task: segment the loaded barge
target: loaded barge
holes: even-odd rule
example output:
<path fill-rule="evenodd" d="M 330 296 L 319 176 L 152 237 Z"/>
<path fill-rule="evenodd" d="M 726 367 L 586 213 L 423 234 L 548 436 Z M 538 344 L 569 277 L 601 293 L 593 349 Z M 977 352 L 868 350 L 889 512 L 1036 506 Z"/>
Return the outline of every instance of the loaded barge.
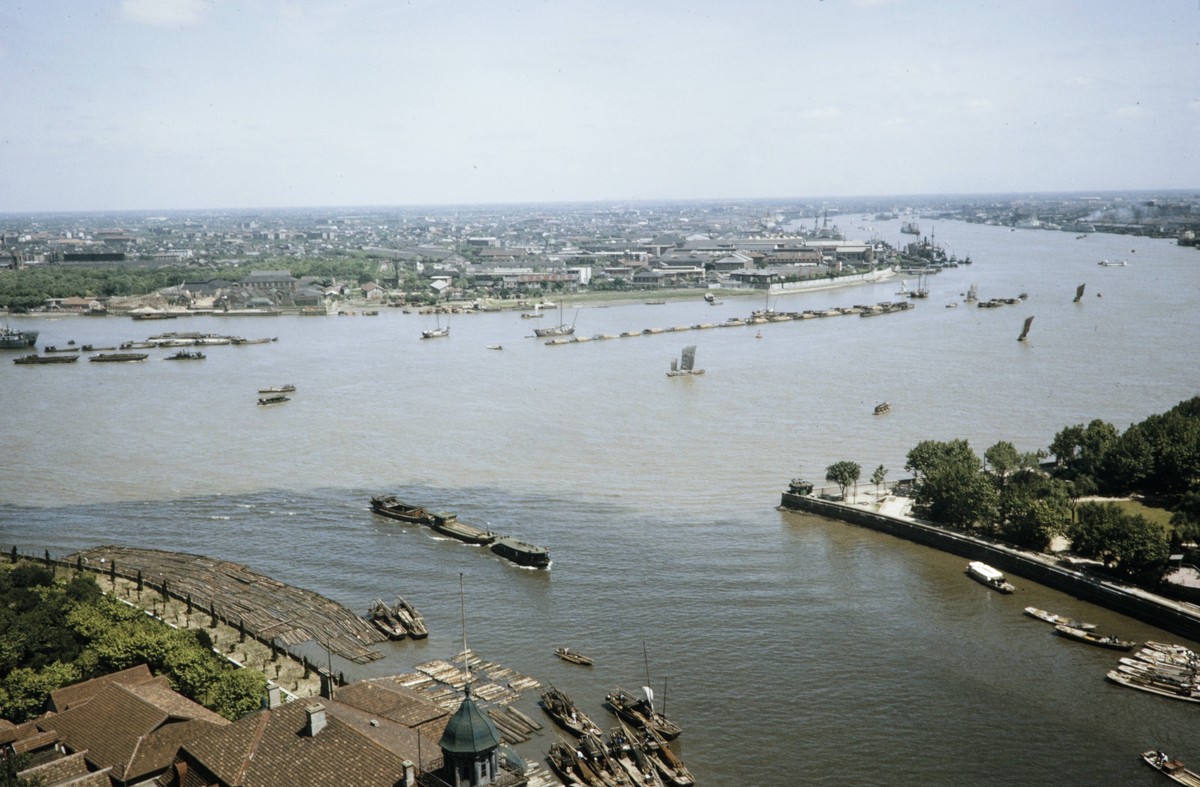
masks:
<path fill-rule="evenodd" d="M 372 511 L 379 515 L 400 521 L 423 525 L 440 534 L 474 546 L 488 546 L 492 552 L 518 565 L 536 568 L 549 568 L 551 564 L 548 548 L 530 544 L 474 525 L 458 519 L 455 513 L 433 512 L 426 508 L 406 503 L 394 495 L 375 495 L 370 499 Z"/>

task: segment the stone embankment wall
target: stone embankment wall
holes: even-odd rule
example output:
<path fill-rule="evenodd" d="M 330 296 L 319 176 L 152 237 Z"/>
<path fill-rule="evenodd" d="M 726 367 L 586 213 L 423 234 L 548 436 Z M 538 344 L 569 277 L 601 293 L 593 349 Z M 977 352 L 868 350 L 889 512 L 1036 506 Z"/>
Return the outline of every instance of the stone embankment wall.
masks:
<path fill-rule="evenodd" d="M 809 496 L 783 492 L 781 508 L 809 513 L 866 527 L 948 552 L 972 560 L 980 560 L 1005 572 L 1028 579 L 1145 622 L 1200 643 L 1200 607 L 1176 602 L 1134 587 L 1124 585 L 1060 564 L 1050 557 L 912 520 L 879 514 L 861 507 Z"/>

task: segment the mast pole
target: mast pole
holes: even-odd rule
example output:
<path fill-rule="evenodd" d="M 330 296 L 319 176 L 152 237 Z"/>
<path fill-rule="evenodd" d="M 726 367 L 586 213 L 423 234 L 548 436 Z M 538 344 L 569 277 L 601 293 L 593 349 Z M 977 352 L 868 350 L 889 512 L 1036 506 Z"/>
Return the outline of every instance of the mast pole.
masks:
<path fill-rule="evenodd" d="M 464 664 L 465 690 L 468 695 L 470 694 L 470 685 L 471 681 L 467 648 L 466 620 L 465 615 L 465 599 L 463 587 L 463 573 L 460 571 L 460 609 L 463 638 L 463 652 Z"/>

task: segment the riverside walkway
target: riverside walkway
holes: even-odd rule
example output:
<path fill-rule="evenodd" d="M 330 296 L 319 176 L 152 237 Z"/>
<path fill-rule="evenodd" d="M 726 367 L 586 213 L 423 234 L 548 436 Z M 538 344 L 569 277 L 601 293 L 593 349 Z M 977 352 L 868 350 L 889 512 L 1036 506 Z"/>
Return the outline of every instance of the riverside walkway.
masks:
<path fill-rule="evenodd" d="M 1200 606 L 1170 599 L 1133 586 L 1095 575 L 1075 565 L 1064 564 L 1057 556 L 1023 550 L 1014 547 L 920 521 L 910 515 L 912 499 L 889 494 L 870 497 L 852 498 L 850 503 L 834 500 L 811 489 L 798 489 L 794 486 L 782 494 L 780 510 L 804 512 L 848 522 L 929 546 L 973 560 L 981 560 L 1002 570 L 1059 590 L 1158 627 L 1200 643 Z"/>
<path fill-rule="evenodd" d="M 263 642 L 279 641 L 286 648 L 313 640 L 332 653 L 358 664 L 368 663 L 384 655 L 370 647 L 386 640 L 386 636 L 365 619 L 343 606 L 312 591 L 287 585 L 236 563 L 193 554 L 115 546 L 102 546 L 73 553 L 59 562 L 68 564 L 77 563 L 88 569 L 129 580 L 141 579 L 144 585 L 212 613 L 228 625 L 239 627 Z"/>

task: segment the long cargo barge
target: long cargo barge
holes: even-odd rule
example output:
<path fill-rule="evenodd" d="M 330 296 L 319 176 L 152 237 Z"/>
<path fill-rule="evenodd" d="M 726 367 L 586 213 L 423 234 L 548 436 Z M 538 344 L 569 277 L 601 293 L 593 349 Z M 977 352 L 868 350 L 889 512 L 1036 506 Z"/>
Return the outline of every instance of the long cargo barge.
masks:
<path fill-rule="evenodd" d="M 381 516 L 405 522 L 425 525 L 438 534 L 475 546 L 487 546 L 496 554 L 518 565 L 536 568 L 549 568 L 551 562 L 549 551 L 546 547 L 536 546 L 460 520 L 455 513 L 435 512 L 423 507 L 404 502 L 394 495 L 374 495 L 370 501 L 373 512 Z"/>

